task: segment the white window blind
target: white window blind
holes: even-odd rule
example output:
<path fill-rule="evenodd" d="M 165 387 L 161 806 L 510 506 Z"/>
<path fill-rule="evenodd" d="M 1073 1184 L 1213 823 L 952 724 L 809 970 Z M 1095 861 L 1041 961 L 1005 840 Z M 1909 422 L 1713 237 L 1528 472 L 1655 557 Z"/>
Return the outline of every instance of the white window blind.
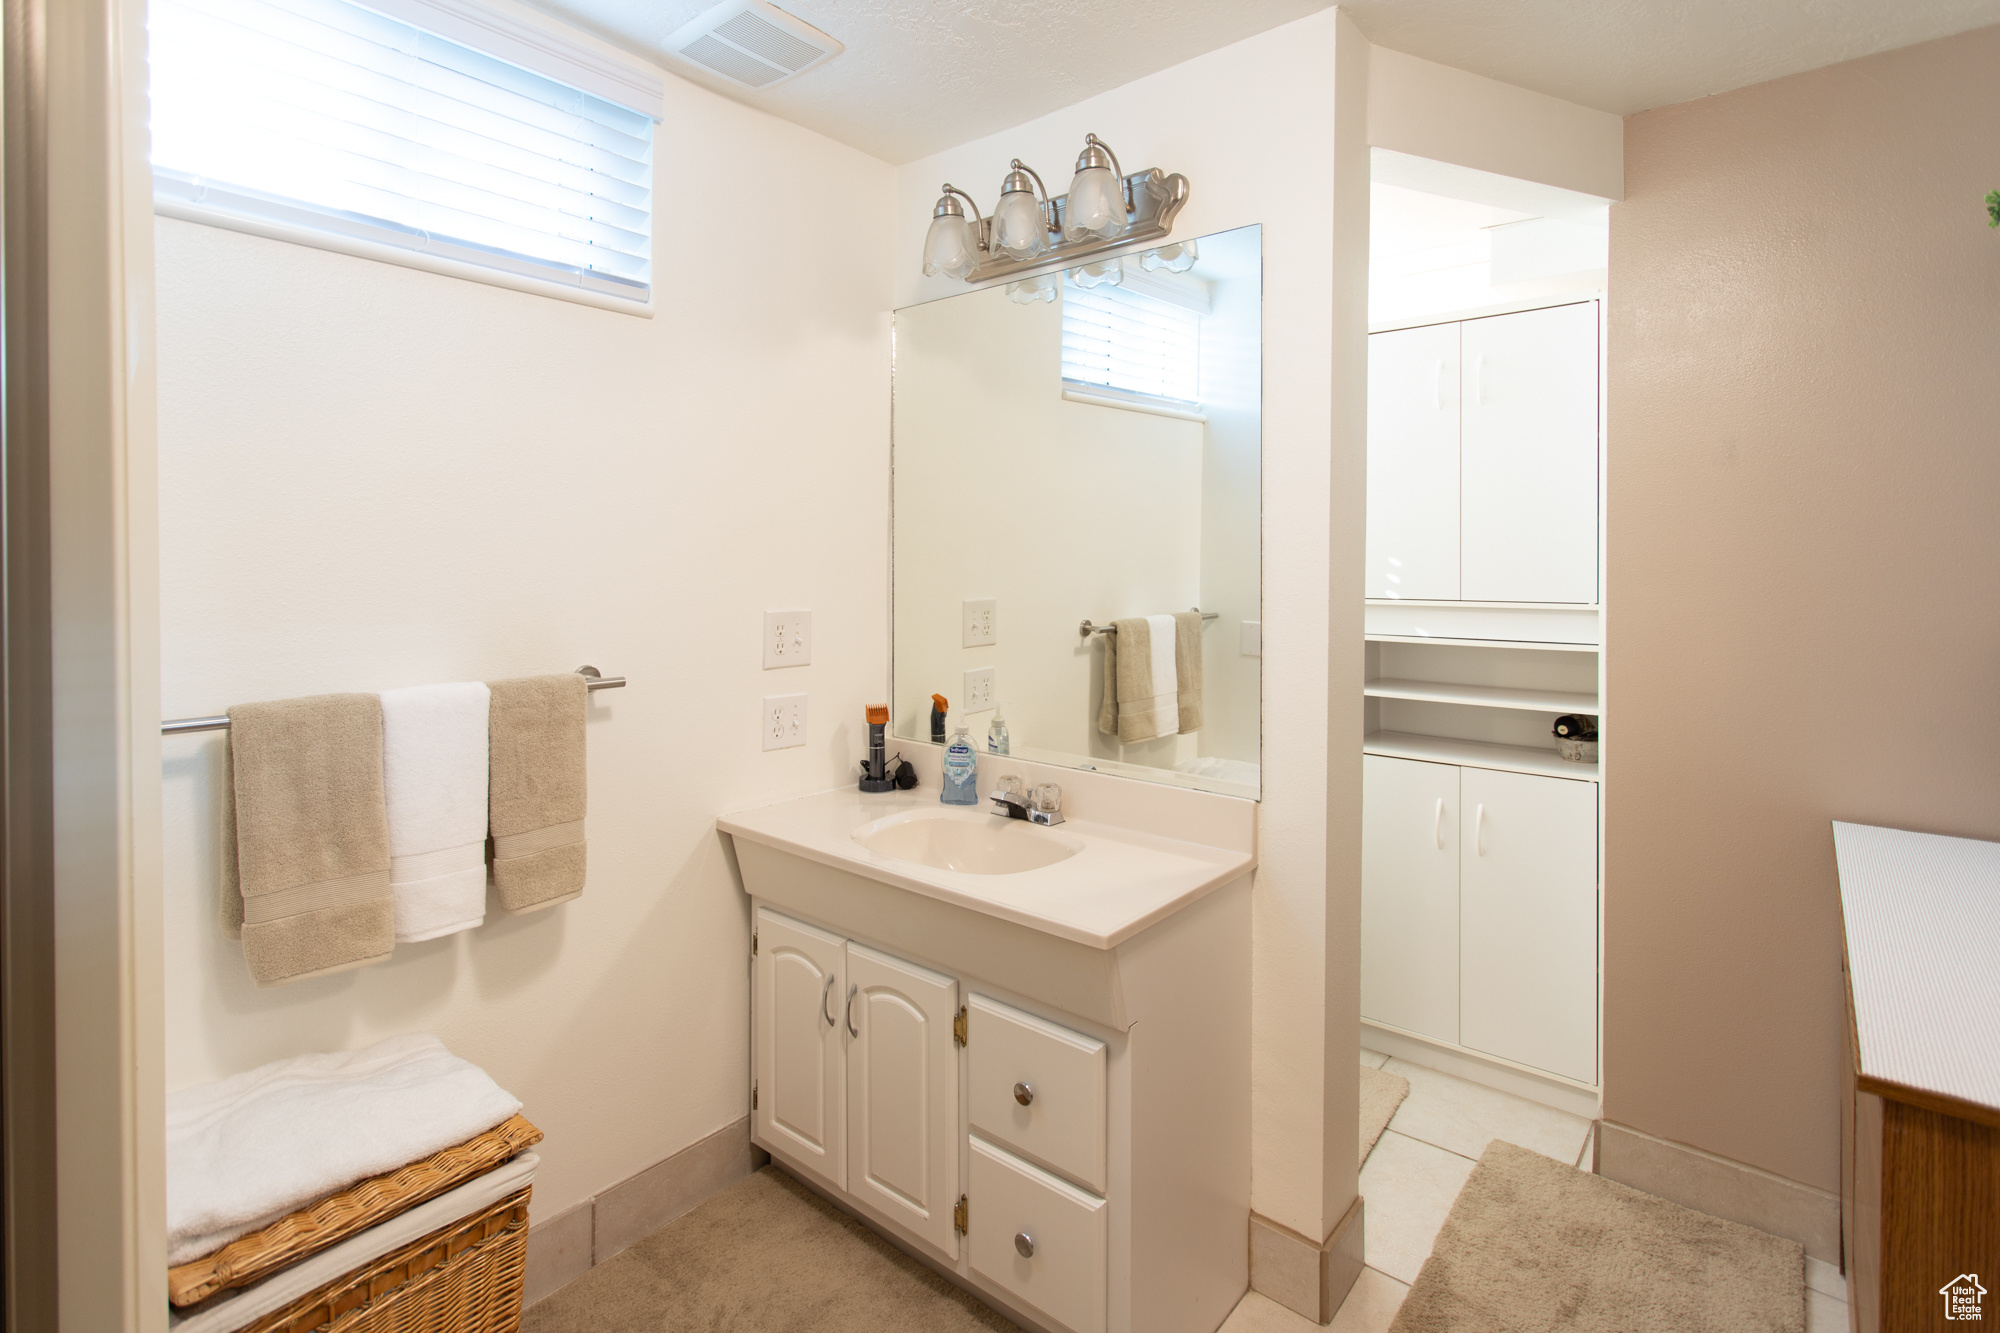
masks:
<path fill-rule="evenodd" d="M 1115 390 L 1176 407 L 1192 409 L 1199 401 L 1200 316 L 1194 311 L 1118 286 L 1081 287 L 1066 279 L 1062 292 L 1062 376 L 1069 383 Z"/>
<path fill-rule="evenodd" d="M 150 7 L 152 135 L 156 199 L 163 211 L 214 221 L 240 220 L 389 247 L 643 303 L 650 293 L 652 120 L 647 116 L 344 0 L 154 0 Z"/>

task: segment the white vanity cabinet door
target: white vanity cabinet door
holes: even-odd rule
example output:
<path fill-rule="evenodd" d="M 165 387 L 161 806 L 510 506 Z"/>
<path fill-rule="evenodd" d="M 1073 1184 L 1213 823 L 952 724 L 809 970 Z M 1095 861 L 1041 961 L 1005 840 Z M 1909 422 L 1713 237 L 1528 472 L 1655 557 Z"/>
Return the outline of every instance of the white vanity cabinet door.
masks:
<path fill-rule="evenodd" d="M 970 1140 L 968 1251 L 972 1269 L 1074 1333 L 1102 1333 L 1107 1323 L 1108 1269 L 1108 1218 L 1106 1202 L 975 1137 Z"/>
<path fill-rule="evenodd" d="M 956 980 L 850 942 L 847 949 L 848 996 L 841 1019 L 848 1032 L 848 1191 L 955 1258 L 958 1251 L 952 1213 L 958 1194 L 958 1068 L 953 1031 L 958 992 Z"/>
<path fill-rule="evenodd" d="M 1372 334 L 1369 340 L 1367 471 L 1366 597 L 1452 600 L 1460 597 L 1460 325 L 1450 323 Z"/>
<path fill-rule="evenodd" d="M 1598 305 L 1586 302 L 1466 321 L 1462 327 L 1461 547 L 1462 595 L 1467 600 L 1585 603 L 1597 602 L 1598 470 Z"/>
<path fill-rule="evenodd" d="M 844 997 L 844 939 L 760 907 L 757 912 L 754 1043 L 758 1098 L 754 1113 L 759 1137 L 783 1150 L 791 1160 L 837 1187 L 846 1185 L 846 1070 L 841 1010 Z"/>
<path fill-rule="evenodd" d="M 1459 841 L 1460 769 L 1452 765 L 1364 755 L 1363 783 L 1361 1011 L 1364 1018 L 1450 1042 L 1459 1041 Z"/>
<path fill-rule="evenodd" d="M 1597 1082 L 1597 783 L 1467 768 L 1462 770 L 1460 1042 L 1468 1047 L 1586 1083 Z"/>

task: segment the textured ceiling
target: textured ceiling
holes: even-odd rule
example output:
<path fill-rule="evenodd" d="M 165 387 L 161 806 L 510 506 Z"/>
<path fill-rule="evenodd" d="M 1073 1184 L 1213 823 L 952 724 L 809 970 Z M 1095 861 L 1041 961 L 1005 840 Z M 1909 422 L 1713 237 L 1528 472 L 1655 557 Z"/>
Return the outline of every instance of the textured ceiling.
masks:
<path fill-rule="evenodd" d="M 781 0 L 780 6 L 845 43 L 845 54 L 761 94 L 664 58 L 664 39 L 715 0 L 531 0 L 537 7 L 675 69 L 695 81 L 897 164 L 1006 128 L 1329 6 L 1326 0 Z M 1620 115 L 1691 99 L 2000 21 L 2000 0 L 1350 0 L 1346 7 L 1375 43 Z"/>

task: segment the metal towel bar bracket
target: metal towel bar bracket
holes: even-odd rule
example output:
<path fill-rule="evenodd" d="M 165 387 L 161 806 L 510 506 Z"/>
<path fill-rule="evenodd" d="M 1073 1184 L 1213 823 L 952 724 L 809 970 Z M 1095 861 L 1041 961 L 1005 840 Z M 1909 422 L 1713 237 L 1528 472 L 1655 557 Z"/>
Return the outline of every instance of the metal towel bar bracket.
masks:
<path fill-rule="evenodd" d="M 1079 635 L 1083 638 L 1087 638 L 1093 634 L 1103 634 L 1108 635 L 1117 633 L 1115 626 L 1110 625 L 1100 626 L 1094 625 L 1089 619 L 1085 619 L 1080 622 Z M 1218 619 L 1220 613 L 1200 613 L 1204 623 Z M 1198 612 L 1199 607 L 1189 608 Z"/>
<path fill-rule="evenodd" d="M 227 730 L 230 724 L 227 715 L 162 721 L 161 730 L 164 735 L 223 730 Z M 577 673 L 586 677 L 586 690 L 592 692 L 605 689 L 623 688 L 627 683 L 626 677 L 604 677 L 594 666 L 586 665 L 577 669 Z"/>

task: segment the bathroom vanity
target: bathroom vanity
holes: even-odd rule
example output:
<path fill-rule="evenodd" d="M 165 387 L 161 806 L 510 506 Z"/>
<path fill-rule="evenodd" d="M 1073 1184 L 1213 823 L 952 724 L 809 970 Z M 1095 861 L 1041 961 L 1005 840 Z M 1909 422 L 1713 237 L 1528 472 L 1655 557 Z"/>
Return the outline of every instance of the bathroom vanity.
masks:
<path fill-rule="evenodd" d="M 1213 1333 L 1246 1289 L 1249 1186 L 1249 874 L 1254 864 L 1254 804 L 1209 794 L 1145 789 L 1104 776 L 1063 774 L 1071 808 L 1067 823 L 1047 829 L 974 808 L 940 806 L 934 779 L 908 795 L 835 791 L 722 818 L 753 905 L 753 1139 L 786 1167 L 905 1249 L 1034 1327 L 1070 1333 Z M 1039 766 L 981 756 L 982 797 L 1000 771 L 1034 774 Z"/>

